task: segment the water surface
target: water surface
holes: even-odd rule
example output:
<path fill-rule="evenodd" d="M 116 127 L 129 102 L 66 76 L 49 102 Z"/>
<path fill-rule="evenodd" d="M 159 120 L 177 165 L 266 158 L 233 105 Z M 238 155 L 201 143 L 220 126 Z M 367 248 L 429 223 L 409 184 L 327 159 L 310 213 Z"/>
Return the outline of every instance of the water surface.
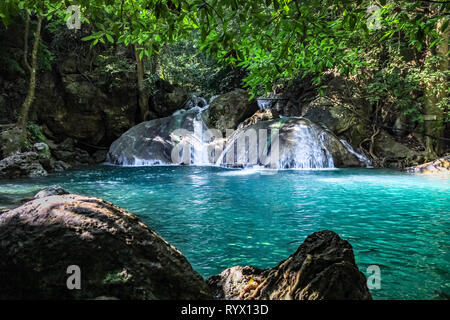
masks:
<path fill-rule="evenodd" d="M 256 170 L 232 170 L 213 167 L 184 167 L 172 166 L 150 167 L 125 167 L 101 166 L 82 170 L 54 174 L 44 178 L 0 181 L 0 205 L 11 205 L 19 198 L 30 197 L 45 186 L 59 184 L 70 192 L 101 197 L 138 215 L 151 227 L 184 253 L 195 269 L 205 277 L 218 273 L 228 267 L 236 265 L 255 265 L 262 268 L 274 266 L 294 252 L 308 234 L 324 229 L 333 230 L 353 245 L 357 265 L 365 275 L 368 265 L 379 265 L 381 272 L 381 289 L 371 291 L 375 299 L 439 299 L 436 290 L 450 294 L 450 181 L 449 177 L 417 176 L 386 170 L 364 169 L 319 170 L 315 171 L 287 170 L 276 173 Z"/>

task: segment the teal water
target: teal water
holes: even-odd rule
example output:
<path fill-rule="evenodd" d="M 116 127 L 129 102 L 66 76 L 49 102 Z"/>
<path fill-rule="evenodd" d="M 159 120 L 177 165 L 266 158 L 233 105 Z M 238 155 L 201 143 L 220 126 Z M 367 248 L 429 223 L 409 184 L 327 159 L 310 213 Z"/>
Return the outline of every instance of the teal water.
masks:
<path fill-rule="evenodd" d="M 436 290 L 450 294 L 450 181 L 449 177 L 415 176 L 387 170 L 363 169 L 351 169 L 312 171 L 281 171 L 271 175 L 261 171 L 230 170 L 213 167 L 123 167 L 101 166 L 78 171 L 67 172 L 43 178 L 6 181 L 0 181 L 0 204 L 10 203 L 21 197 L 29 197 L 47 185 L 58 184 L 71 192 L 101 197 L 139 215 L 146 223 L 183 252 L 195 269 L 205 277 L 218 273 L 228 267 L 236 265 L 255 265 L 262 268 L 274 266 L 294 252 L 308 234 L 324 229 L 333 230 L 353 245 L 357 265 L 365 275 L 369 265 L 379 265 L 381 272 L 381 289 L 371 291 L 375 299 L 439 299 Z"/>

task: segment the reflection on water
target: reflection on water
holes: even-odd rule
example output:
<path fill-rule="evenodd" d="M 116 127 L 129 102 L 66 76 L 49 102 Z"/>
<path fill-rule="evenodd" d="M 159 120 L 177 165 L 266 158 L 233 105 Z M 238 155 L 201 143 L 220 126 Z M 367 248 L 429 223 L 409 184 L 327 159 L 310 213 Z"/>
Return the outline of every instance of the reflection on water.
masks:
<path fill-rule="evenodd" d="M 215 274 L 230 266 L 251 264 L 261 267 L 271 267 L 292 254 L 307 235 L 322 229 L 333 230 L 352 244 L 360 271 L 365 272 L 369 265 L 375 264 L 381 267 L 381 290 L 371 290 L 375 298 L 382 299 L 439 299 L 436 290 L 450 294 L 450 186 L 448 177 L 416 176 L 385 170 L 354 169 L 305 171 L 299 170 L 279 171 L 275 174 L 265 174 L 262 169 L 230 170 L 212 167 L 126 167 L 105 166 L 53 175 L 48 177 L 0 182 L 0 207 L 17 205 L 22 197 L 29 198 L 46 185 L 59 184 L 71 192 L 99 196 L 139 215 L 143 220 L 184 253 L 195 269 L 204 276 Z"/>

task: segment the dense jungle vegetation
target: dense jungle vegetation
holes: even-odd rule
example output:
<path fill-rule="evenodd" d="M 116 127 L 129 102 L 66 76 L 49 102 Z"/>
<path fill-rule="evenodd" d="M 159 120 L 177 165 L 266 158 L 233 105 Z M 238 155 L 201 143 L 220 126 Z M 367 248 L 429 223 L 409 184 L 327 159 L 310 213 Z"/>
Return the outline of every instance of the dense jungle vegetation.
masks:
<path fill-rule="evenodd" d="M 382 128 L 405 139 L 413 136 L 412 143 L 425 150 L 422 161 L 434 159 L 448 151 L 448 135 L 450 114 L 448 81 L 449 1 L 423 1 L 272 0 L 259 1 L 239 0 L 89 0 L 69 1 L 33 0 L 2 0 L 0 4 L 1 34 L 5 35 L 12 28 L 19 26 L 24 40 L 21 55 L 2 46 L 0 53 L 3 68 L 9 68 L 26 79 L 27 89 L 16 120 L 19 127 L 23 129 L 30 125 L 30 111 L 33 107 L 37 78 L 40 72 L 54 68 L 58 63 L 58 51 L 73 51 L 75 59 L 81 59 L 85 65 L 98 65 L 110 88 L 123 85 L 124 74 L 129 76 L 128 81 L 136 82 L 138 90 L 139 121 L 155 118 L 149 111 L 149 97 L 158 90 L 157 82 L 162 79 L 172 84 L 183 85 L 198 96 L 209 97 L 237 86 L 249 88 L 252 98 L 305 88 L 297 97 L 297 103 L 323 96 L 333 99 L 329 89 L 331 79 L 345 78 L 345 86 L 339 90 L 346 97 L 339 101 L 354 115 L 347 119 L 342 132 L 362 124 L 366 129 L 356 144 L 375 160 L 380 160 L 372 148 Z M 66 25 L 75 24 L 76 10 L 66 10 L 71 4 L 80 9 L 80 28 L 68 29 Z M 81 39 L 76 46 L 69 47 L 73 39 Z M 27 130 L 22 130 L 23 149 Z"/>

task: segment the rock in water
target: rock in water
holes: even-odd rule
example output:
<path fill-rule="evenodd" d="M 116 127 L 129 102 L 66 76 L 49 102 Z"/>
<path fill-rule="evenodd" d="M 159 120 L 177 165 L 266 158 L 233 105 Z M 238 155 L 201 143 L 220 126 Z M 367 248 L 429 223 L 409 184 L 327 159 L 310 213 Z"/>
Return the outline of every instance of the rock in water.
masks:
<path fill-rule="evenodd" d="M 119 165 L 148 165 L 172 163 L 172 150 L 177 143 L 179 136 L 183 136 L 184 141 L 193 146 L 201 144 L 201 138 L 195 134 L 194 121 L 202 126 L 202 132 L 207 130 L 201 118 L 200 111 L 197 109 L 184 112 L 168 117 L 153 120 L 141 123 L 133 127 L 125 133 L 111 145 L 107 157 L 107 161 Z"/>
<path fill-rule="evenodd" d="M 297 300 L 326 300 L 333 299 L 368 300 L 372 299 L 366 283 L 366 277 L 361 273 L 356 265 L 351 245 L 332 231 L 324 230 L 313 234 L 307 237 L 294 254 L 274 268 L 262 270 L 254 267 L 245 267 L 237 266 L 224 270 L 221 274 L 210 277 L 207 281 L 215 297 L 221 299 L 252 299 L 263 300 L 267 299 L 278 300 L 292 299 Z"/>
<path fill-rule="evenodd" d="M 47 171 L 43 168 L 44 159 L 38 154 L 34 152 L 25 152 L 12 155 L 0 161 L 0 178 L 11 178 L 28 177 L 47 176 Z"/>
<path fill-rule="evenodd" d="M 0 215 L 0 299 L 92 299 L 104 296 L 122 299 L 196 299 L 209 298 L 208 287 L 200 275 L 196 273 L 181 253 L 148 227 L 136 216 L 108 202 L 92 197 L 69 194 L 52 196 L 34 200 Z M 67 283 L 76 284 L 76 271 L 66 270 L 73 265 L 79 266 L 81 273 L 80 289 L 68 290 Z"/>
<path fill-rule="evenodd" d="M 427 163 L 420 165 L 408 168 L 404 171 L 411 173 L 432 174 L 450 174 L 450 155 L 448 155 L 443 157 Z"/>
<path fill-rule="evenodd" d="M 38 192 L 34 197 L 34 199 L 38 199 L 50 196 L 57 195 L 61 195 L 68 194 L 68 192 L 64 189 L 61 187 L 57 185 L 53 185 L 45 188 Z"/>

